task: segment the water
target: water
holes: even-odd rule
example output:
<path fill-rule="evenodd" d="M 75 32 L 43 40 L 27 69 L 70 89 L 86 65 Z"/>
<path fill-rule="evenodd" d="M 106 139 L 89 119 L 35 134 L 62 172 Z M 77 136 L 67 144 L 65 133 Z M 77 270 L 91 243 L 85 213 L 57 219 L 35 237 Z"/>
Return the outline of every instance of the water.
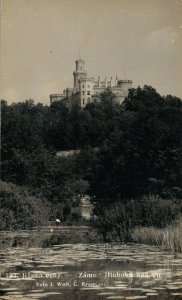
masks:
<path fill-rule="evenodd" d="M 19 299 L 25 300 L 34 299 L 59 300 L 90 300 L 133 299 L 171 300 L 182 299 L 182 256 L 178 255 L 176 259 L 170 252 L 163 252 L 160 248 L 143 245 L 133 244 L 110 243 L 112 244 L 72 244 L 56 245 L 50 248 L 43 249 L 38 247 L 25 249 L 18 247 L 14 248 L 10 247 L 8 249 L 0 251 L 1 273 L 0 284 L 0 299 L 12 300 Z"/>

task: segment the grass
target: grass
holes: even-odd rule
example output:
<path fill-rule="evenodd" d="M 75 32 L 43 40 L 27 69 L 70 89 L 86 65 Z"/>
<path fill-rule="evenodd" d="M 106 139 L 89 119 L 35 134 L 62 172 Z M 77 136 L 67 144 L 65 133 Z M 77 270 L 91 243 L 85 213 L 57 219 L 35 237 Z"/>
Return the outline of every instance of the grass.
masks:
<path fill-rule="evenodd" d="M 133 241 L 137 242 L 138 243 L 142 243 L 151 245 L 155 245 L 162 246 L 162 248 L 172 251 L 174 253 L 182 253 L 182 218 L 177 221 L 176 220 L 173 224 L 161 229 L 152 226 L 150 227 L 137 227 L 133 230 L 132 235 Z"/>

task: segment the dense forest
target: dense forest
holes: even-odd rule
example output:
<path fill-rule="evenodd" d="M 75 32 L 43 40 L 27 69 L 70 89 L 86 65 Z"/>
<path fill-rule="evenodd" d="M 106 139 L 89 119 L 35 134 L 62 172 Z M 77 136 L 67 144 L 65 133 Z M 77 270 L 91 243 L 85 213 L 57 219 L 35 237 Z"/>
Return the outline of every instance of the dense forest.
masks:
<path fill-rule="evenodd" d="M 44 203 L 45 215 L 49 210 L 49 219 L 56 215 L 64 222 L 80 218 L 71 213 L 71 207 L 78 205 L 81 195 L 88 194 L 95 207 L 94 213 L 96 217 L 92 221 L 94 226 L 98 227 L 105 239 L 109 239 L 111 235 L 124 239 L 128 228 L 133 228 L 137 226 L 150 226 L 165 227 L 182 214 L 182 100 L 171 95 L 162 96 L 153 88 L 149 86 L 129 90 L 128 96 L 120 106 L 115 100 L 115 96 L 108 90 L 102 94 L 100 103 L 90 103 L 82 110 L 76 105 L 70 110 L 64 102 L 55 102 L 49 107 L 39 103 L 35 105 L 32 100 L 9 105 L 5 101 L 1 101 L 2 126 L 1 133 L 1 171 L 2 185 L 1 194 L 0 213 L 2 220 L 8 205 L 4 182 L 10 186 L 7 190 L 15 191 L 13 197 L 17 199 L 17 193 L 25 198 L 25 190 L 34 208 L 36 198 L 40 206 Z M 57 151 L 79 149 L 80 151 L 76 155 L 65 158 L 56 155 Z M 9 208 L 9 214 L 12 214 L 13 209 Z M 30 225 L 22 223 L 25 228 Z"/>

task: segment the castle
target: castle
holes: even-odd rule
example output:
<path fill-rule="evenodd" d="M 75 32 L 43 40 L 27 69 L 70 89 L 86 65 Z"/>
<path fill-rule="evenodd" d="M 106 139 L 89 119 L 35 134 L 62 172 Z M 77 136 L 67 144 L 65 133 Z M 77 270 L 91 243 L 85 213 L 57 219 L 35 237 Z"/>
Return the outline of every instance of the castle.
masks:
<path fill-rule="evenodd" d="M 96 82 L 93 77 L 88 77 L 85 68 L 85 61 L 82 59 L 77 59 L 76 62 L 76 69 L 73 73 L 74 81 L 74 87 L 65 89 L 62 94 L 50 94 L 50 104 L 57 101 L 64 100 L 68 103 L 69 106 L 73 105 L 73 103 L 78 103 L 81 108 L 84 108 L 88 103 L 93 102 L 99 102 L 101 93 L 108 89 L 115 95 L 117 102 L 121 104 L 126 96 L 128 95 L 128 91 L 132 86 L 132 80 L 118 80 L 117 75 L 115 80 L 112 79 L 112 76 L 108 81 L 106 77 L 105 80 L 101 81 L 99 76 Z"/>

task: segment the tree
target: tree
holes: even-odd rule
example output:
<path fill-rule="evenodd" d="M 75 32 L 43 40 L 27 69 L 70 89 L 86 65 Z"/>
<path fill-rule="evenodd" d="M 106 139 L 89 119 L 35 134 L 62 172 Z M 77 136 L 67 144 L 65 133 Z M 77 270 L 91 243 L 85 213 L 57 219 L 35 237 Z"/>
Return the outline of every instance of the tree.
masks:
<path fill-rule="evenodd" d="M 97 155 L 93 158 L 94 162 L 90 162 L 90 178 L 89 178 L 91 189 L 97 200 L 105 205 L 121 199 L 136 197 L 149 193 L 149 178 L 155 178 L 163 183 L 163 191 L 176 187 L 182 189 L 182 119 L 181 100 L 173 96 L 161 97 L 152 87 L 144 86 L 144 88 L 132 89 L 124 102 L 124 111 L 121 111 L 117 119 L 117 126 L 104 140 Z"/>

